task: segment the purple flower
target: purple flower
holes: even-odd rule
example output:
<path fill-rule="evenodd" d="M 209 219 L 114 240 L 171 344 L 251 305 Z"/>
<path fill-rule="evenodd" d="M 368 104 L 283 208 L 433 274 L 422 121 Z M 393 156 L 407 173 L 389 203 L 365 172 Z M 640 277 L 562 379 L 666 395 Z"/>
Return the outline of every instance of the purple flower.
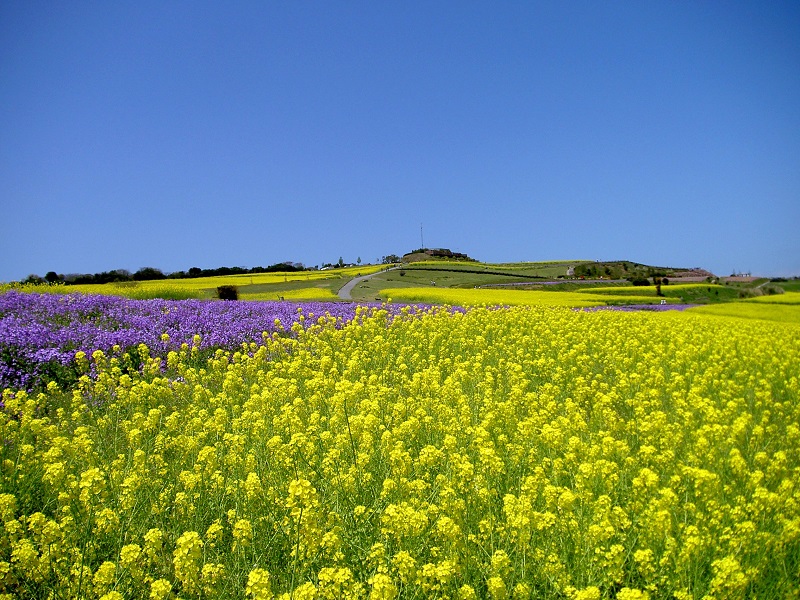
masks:
<path fill-rule="evenodd" d="M 305 327 L 317 322 L 318 317 L 328 315 L 343 324 L 355 318 L 357 306 L 379 307 L 377 303 L 363 305 L 338 302 L 228 302 L 193 300 L 135 300 L 118 297 L 80 294 L 55 295 L 51 294 L 25 294 L 12 290 L 0 295 L 0 388 L 8 387 L 17 388 L 30 387 L 47 369 L 57 365 L 71 365 L 77 351 L 83 351 L 88 357 L 97 349 L 109 354 L 116 345 L 124 351 L 145 343 L 153 354 L 164 357 L 169 350 L 178 350 L 184 342 L 191 346 L 195 335 L 201 335 L 200 349 L 218 349 L 235 350 L 246 342 L 261 342 L 263 332 L 272 333 L 281 329 L 289 332 L 294 323 L 301 322 Z M 387 305 L 386 309 L 393 315 L 399 314 L 404 305 Z M 412 313 L 425 310 L 428 306 L 413 306 Z"/>

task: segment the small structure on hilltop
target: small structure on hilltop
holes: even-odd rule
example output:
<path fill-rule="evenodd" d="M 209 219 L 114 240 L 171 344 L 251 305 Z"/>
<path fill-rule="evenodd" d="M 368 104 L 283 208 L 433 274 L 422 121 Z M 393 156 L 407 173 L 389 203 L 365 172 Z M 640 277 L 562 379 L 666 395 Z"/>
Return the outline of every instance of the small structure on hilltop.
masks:
<path fill-rule="evenodd" d="M 477 262 L 476 259 L 471 258 L 466 253 L 454 252 L 446 248 L 420 248 L 403 255 L 403 261 L 412 262 L 429 258 L 459 260 L 464 261 Z"/>
<path fill-rule="evenodd" d="M 453 252 L 451 250 L 444 248 L 438 248 L 436 249 L 428 249 L 424 250 L 425 253 L 433 257 L 439 257 L 459 259 L 469 259 L 468 255 L 463 253 Z"/>

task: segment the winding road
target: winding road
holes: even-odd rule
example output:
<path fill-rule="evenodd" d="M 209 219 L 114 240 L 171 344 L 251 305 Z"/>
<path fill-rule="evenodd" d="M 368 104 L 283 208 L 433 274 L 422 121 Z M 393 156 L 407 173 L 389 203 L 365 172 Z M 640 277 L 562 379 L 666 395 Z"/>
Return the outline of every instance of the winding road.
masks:
<path fill-rule="evenodd" d="M 385 273 L 399 267 L 392 267 L 382 271 L 354 278 L 344 285 L 338 292 L 339 298 L 345 300 L 353 300 L 351 293 L 355 286 L 364 281 L 379 274 Z"/>

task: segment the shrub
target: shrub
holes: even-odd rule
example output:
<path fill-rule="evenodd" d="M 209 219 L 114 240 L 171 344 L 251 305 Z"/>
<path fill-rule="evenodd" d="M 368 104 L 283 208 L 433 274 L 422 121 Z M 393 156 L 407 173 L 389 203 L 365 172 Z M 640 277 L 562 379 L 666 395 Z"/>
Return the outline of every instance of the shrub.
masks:
<path fill-rule="evenodd" d="M 761 288 L 744 288 L 738 291 L 738 298 L 751 298 L 763 296 L 765 294 Z"/>
<path fill-rule="evenodd" d="M 764 293 L 768 295 L 777 295 L 784 294 L 785 290 L 781 287 L 776 285 L 766 285 L 762 287 Z"/>
<path fill-rule="evenodd" d="M 220 300 L 239 300 L 238 287 L 233 285 L 225 285 L 217 287 L 217 295 Z"/>
<path fill-rule="evenodd" d="M 760 297 L 766 295 L 777 295 L 785 293 L 785 290 L 779 286 L 775 285 L 764 285 L 764 286 L 752 288 L 744 288 L 739 291 L 738 296 L 740 298 L 751 298 Z"/>

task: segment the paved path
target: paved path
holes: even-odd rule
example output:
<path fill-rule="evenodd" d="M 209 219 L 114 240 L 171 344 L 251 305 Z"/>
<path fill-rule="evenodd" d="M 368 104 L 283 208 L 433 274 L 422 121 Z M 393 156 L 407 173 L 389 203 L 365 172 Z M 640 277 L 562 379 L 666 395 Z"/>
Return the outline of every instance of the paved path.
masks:
<path fill-rule="evenodd" d="M 351 293 L 355 286 L 364 281 L 374 276 L 398 268 L 396 267 L 391 267 L 391 268 L 367 275 L 353 278 L 340 289 L 338 293 L 339 298 L 345 300 L 352 300 L 352 296 Z"/>

